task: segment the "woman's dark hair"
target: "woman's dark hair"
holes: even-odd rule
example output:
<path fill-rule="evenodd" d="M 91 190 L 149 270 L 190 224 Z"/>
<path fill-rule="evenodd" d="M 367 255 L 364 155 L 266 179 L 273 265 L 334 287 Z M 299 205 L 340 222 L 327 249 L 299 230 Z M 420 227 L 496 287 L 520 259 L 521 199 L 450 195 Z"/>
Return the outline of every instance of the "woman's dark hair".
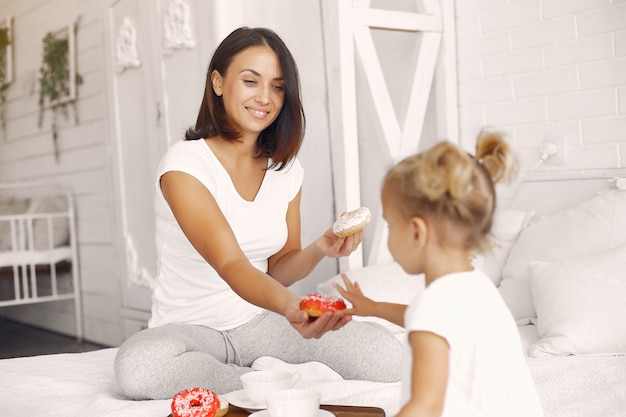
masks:
<path fill-rule="evenodd" d="M 300 96 L 300 82 L 296 63 L 287 47 L 280 37 L 270 29 L 241 27 L 235 30 L 222 41 L 214 53 L 207 72 L 204 94 L 195 126 L 188 129 L 185 135 L 185 140 L 193 140 L 219 136 L 227 140 L 238 140 L 240 133 L 229 122 L 221 96 L 216 95 L 212 87 L 211 76 L 214 70 L 225 75 L 235 55 L 252 46 L 267 46 L 275 52 L 279 60 L 285 84 L 285 92 L 283 108 L 274 122 L 260 133 L 257 142 L 258 155 L 273 158 L 271 167 L 281 171 L 296 155 L 302 143 L 305 125 L 305 117 Z"/>

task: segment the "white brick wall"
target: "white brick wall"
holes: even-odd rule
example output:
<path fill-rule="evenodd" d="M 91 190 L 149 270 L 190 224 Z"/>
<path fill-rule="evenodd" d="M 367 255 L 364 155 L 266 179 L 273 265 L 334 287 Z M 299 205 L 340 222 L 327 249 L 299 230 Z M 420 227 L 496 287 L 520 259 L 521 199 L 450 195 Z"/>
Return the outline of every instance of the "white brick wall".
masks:
<path fill-rule="evenodd" d="M 625 86 L 618 88 L 618 113 L 622 114 L 626 113 L 626 86 Z"/>
<path fill-rule="evenodd" d="M 567 66 L 574 67 L 578 63 L 608 59 L 613 58 L 613 48 L 611 34 L 604 34 L 560 43 L 544 48 L 545 62 L 547 68 L 552 68 L 562 66 Z"/>
<path fill-rule="evenodd" d="M 516 27 L 525 26 L 536 22 L 539 16 L 540 11 L 539 0 L 527 0 L 504 7 L 499 7 L 495 9 L 484 11 L 481 15 L 481 27 L 484 33 L 507 30 Z"/>
<path fill-rule="evenodd" d="M 487 10 L 494 9 L 498 7 L 505 6 L 508 4 L 508 0 L 456 0 L 456 11 L 459 16 L 462 16 L 467 14 L 479 12 Z"/>
<path fill-rule="evenodd" d="M 458 50 L 457 54 L 459 61 L 463 62 L 463 61 L 474 58 L 478 58 L 506 52 L 509 50 L 509 39 L 500 32 L 496 33 L 491 33 L 486 35 L 482 35 L 478 37 L 473 37 L 458 40 Z"/>
<path fill-rule="evenodd" d="M 615 52 L 616 56 L 625 56 L 626 54 L 626 31 L 622 31 L 620 32 L 616 32 L 614 36 L 615 48 Z"/>
<path fill-rule="evenodd" d="M 473 149 L 475 136 L 478 130 L 485 125 L 505 131 L 520 155 L 523 170 L 571 172 L 626 168 L 626 2 L 622 0 L 456 0 L 459 108 L 461 141 L 466 148 Z M 565 165 L 537 165 L 539 158 L 538 148 L 545 137 L 557 135 L 566 139 Z"/>
<path fill-rule="evenodd" d="M 485 77 L 489 77 L 507 75 L 515 73 L 521 73 L 533 71 L 538 71 L 544 68 L 544 63 L 543 52 L 539 49 L 527 49 L 518 51 L 486 57 L 482 61 L 483 73 Z"/>
<path fill-rule="evenodd" d="M 620 2 L 614 1 L 614 5 L 598 9 L 594 7 L 592 12 L 587 13 L 581 12 L 577 17 L 579 35 L 582 37 L 602 33 L 611 33 L 626 29 L 626 4 L 616 4 Z"/>
<path fill-rule="evenodd" d="M 573 14 L 584 13 L 599 8 L 609 6 L 611 5 L 611 0 L 543 0 L 543 8 L 542 12 L 544 17 L 549 19 L 569 14 Z"/>
<path fill-rule="evenodd" d="M 616 102 L 616 97 L 614 89 L 606 89 L 584 91 L 567 94 L 552 95 L 547 97 L 548 105 L 548 113 L 551 120 L 563 120 L 580 119 L 582 121 L 591 117 L 598 117 L 612 114 L 615 110 Z"/>
<path fill-rule="evenodd" d="M 575 67 L 569 66 L 553 68 L 516 75 L 511 76 L 516 98 L 532 97 L 539 97 L 551 96 L 578 90 L 578 74 Z"/>
<path fill-rule="evenodd" d="M 538 18 L 539 21 L 523 27 L 510 30 L 511 42 L 513 50 L 518 50 L 526 48 L 540 48 L 560 42 L 575 39 L 576 33 L 576 18 L 569 16 L 567 17 L 550 20 L 546 20 Z"/>
<path fill-rule="evenodd" d="M 581 64 L 579 67 L 581 89 L 604 87 L 613 87 L 622 85 L 626 85 L 626 58 L 620 58 L 618 59 L 612 59 L 589 63 Z"/>

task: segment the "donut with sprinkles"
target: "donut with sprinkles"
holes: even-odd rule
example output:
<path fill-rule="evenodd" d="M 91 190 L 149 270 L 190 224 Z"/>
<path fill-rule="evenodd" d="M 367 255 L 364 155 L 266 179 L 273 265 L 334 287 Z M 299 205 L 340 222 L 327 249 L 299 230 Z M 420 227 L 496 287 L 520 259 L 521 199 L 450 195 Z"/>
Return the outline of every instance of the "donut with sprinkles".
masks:
<path fill-rule="evenodd" d="M 210 390 L 205 388 L 191 388 L 178 392 L 173 398 L 171 405 L 172 417 L 216 417 L 217 413 L 220 408 L 220 400 L 217 394 Z"/>
<path fill-rule="evenodd" d="M 300 309 L 306 311 L 310 317 L 318 317 L 327 311 L 332 312 L 346 309 L 346 303 L 340 298 L 324 294 L 314 294 L 309 294 L 302 298 L 300 304 Z"/>

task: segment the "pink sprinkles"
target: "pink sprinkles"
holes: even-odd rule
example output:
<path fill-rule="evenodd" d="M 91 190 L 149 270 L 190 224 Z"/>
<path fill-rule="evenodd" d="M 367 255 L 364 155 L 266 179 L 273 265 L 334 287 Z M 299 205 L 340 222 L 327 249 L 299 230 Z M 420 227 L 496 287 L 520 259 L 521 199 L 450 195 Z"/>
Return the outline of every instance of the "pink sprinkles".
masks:
<path fill-rule="evenodd" d="M 308 311 L 309 315 L 318 316 L 318 312 L 342 310 L 346 308 L 344 301 L 340 298 L 324 294 L 320 294 L 312 293 L 314 294 L 309 294 L 301 299 L 300 308 Z"/>
<path fill-rule="evenodd" d="M 175 395 L 172 402 L 171 407 L 173 417 L 214 417 L 220 405 L 220 401 L 212 391 L 205 388 L 191 388 L 180 392 Z"/>

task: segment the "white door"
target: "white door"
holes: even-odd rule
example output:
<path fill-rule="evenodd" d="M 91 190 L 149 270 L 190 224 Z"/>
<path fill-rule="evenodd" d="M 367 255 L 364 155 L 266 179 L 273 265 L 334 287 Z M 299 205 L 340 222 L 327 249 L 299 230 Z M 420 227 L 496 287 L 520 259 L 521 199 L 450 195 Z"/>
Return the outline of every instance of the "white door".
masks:
<path fill-rule="evenodd" d="M 214 22 L 219 3 L 200 0 L 114 0 L 107 7 L 109 58 L 111 129 L 114 135 L 118 203 L 120 263 L 123 330 L 125 337 L 146 326 L 151 306 L 151 295 L 156 273 L 154 198 L 156 173 L 161 157 L 171 144 L 183 139 L 186 129 L 194 123 L 202 98 L 209 56 L 216 47 Z"/>
<path fill-rule="evenodd" d="M 323 0 L 323 8 L 334 181 L 336 208 L 340 211 L 368 205 L 374 217 L 373 224 L 364 230 L 363 251 L 341 259 L 340 268 L 344 270 L 359 268 L 364 265 L 392 261 L 386 247 L 387 231 L 380 211 L 380 185 L 386 170 L 395 162 L 442 138 L 458 142 L 453 2 L 448 0 Z"/>
<path fill-rule="evenodd" d="M 150 307 L 151 284 L 155 276 L 156 258 L 154 239 L 155 232 L 153 202 L 155 174 L 161 155 L 167 144 L 164 126 L 164 116 L 160 68 L 158 61 L 157 10 L 154 3 L 141 0 L 116 0 L 109 5 L 108 16 L 111 62 L 111 90 L 112 130 L 115 140 L 118 205 L 121 243 L 117 246 L 124 249 L 120 256 L 122 280 L 121 285 L 122 303 L 124 308 L 148 311 Z"/>

